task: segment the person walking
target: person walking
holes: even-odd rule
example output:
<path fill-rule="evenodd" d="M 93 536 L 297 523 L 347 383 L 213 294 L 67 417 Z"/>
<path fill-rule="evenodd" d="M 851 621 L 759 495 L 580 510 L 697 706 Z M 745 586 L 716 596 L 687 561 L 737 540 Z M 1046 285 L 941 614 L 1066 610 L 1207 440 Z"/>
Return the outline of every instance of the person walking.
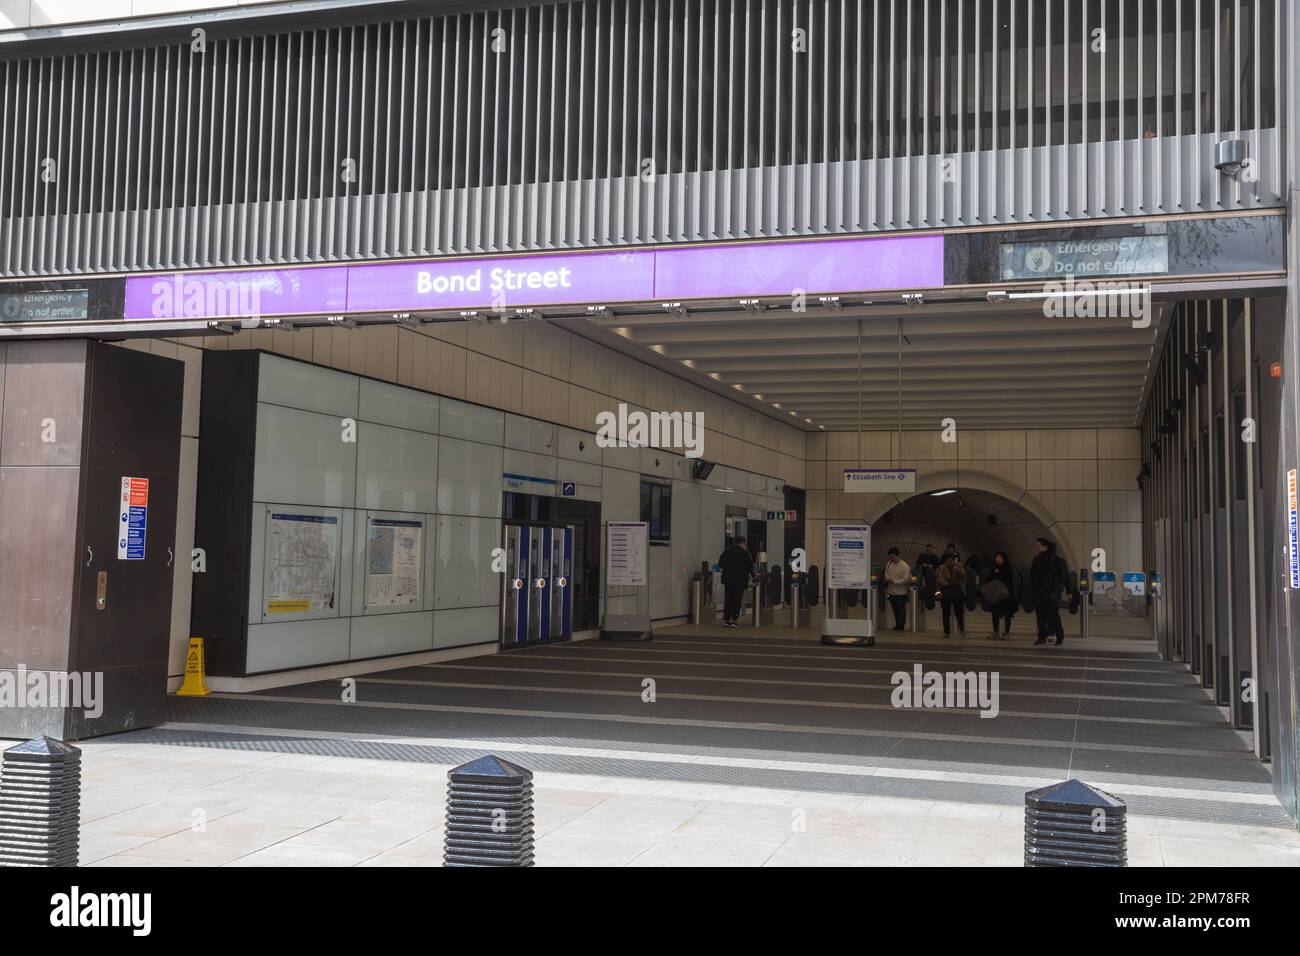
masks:
<path fill-rule="evenodd" d="M 1045 538 L 1037 538 L 1038 552 L 1030 566 L 1030 583 L 1037 624 L 1037 638 L 1034 645 L 1043 645 L 1049 636 L 1055 636 L 1055 645 L 1062 645 L 1064 640 L 1063 626 L 1060 615 L 1060 599 L 1066 583 L 1062 569 L 1064 562 L 1057 556 L 1055 543 Z"/>
<path fill-rule="evenodd" d="M 894 631 L 905 631 L 906 611 L 910 586 L 911 569 L 907 563 L 901 559 L 899 548 L 891 547 L 888 552 L 888 559 L 883 572 L 885 581 L 886 596 L 892 610 L 895 622 Z"/>
<path fill-rule="evenodd" d="M 950 620 L 954 615 L 960 637 L 965 638 L 964 618 L 966 597 L 965 592 L 966 569 L 953 554 L 948 553 L 936 576 L 942 608 L 944 638 L 950 638 Z"/>
<path fill-rule="evenodd" d="M 735 538 L 733 544 L 724 550 L 718 559 L 724 591 L 724 624 L 729 627 L 737 627 L 743 604 L 745 590 L 749 585 L 754 568 L 753 558 L 745 547 L 746 540 L 743 536 Z"/>
<path fill-rule="evenodd" d="M 1015 579 L 1015 573 L 1005 552 L 999 551 L 994 554 L 993 564 L 989 571 L 981 593 L 985 600 L 992 617 L 992 629 L 991 640 L 1007 639 L 1017 606 Z"/>

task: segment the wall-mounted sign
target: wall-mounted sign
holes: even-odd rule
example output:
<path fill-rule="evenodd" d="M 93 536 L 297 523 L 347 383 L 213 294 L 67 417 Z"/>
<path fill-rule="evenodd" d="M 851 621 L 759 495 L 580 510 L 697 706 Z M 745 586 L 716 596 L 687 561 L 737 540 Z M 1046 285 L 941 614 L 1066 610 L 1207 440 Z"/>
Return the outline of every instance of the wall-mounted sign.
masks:
<path fill-rule="evenodd" d="M 421 521 L 369 518 L 367 530 L 365 601 L 367 607 L 398 607 L 419 605 L 423 572 L 423 525 Z"/>
<path fill-rule="evenodd" d="M 844 469 L 844 491 L 848 493 L 914 493 L 916 489 L 916 469 Z"/>
<path fill-rule="evenodd" d="M 69 290 L 65 291 L 44 291 L 9 293 L 0 293 L 0 321 L 9 322 L 72 321 L 86 320 L 88 316 L 89 291 L 85 290 Z"/>
<path fill-rule="evenodd" d="M 577 483 L 572 481 L 561 482 L 561 497 L 577 497 Z"/>
<path fill-rule="evenodd" d="M 308 613 L 335 608 L 339 535 L 339 519 L 332 515 L 288 513 L 273 512 L 268 515 L 268 542 L 265 577 L 265 609 L 268 614 Z"/>
<path fill-rule="evenodd" d="M 1115 572 L 1094 572 L 1092 576 L 1092 593 L 1102 595 L 1114 588 L 1116 581 L 1116 576 Z"/>
<path fill-rule="evenodd" d="M 1288 518 L 1289 567 L 1290 577 L 1290 588 L 1295 589 L 1300 589 L 1300 523 L 1298 523 L 1297 498 L 1297 469 L 1290 469 L 1287 474 Z"/>
<path fill-rule="evenodd" d="M 149 479 L 123 476 L 121 480 L 121 487 L 118 532 L 118 549 L 117 556 L 119 560 L 145 560 L 149 490 Z"/>
<path fill-rule="evenodd" d="M 1002 244 L 1000 268 L 1002 279 L 1052 280 L 1072 276 L 1077 279 L 1156 274 L 1166 274 L 1169 268 L 1168 243 L 1165 234 L 1089 238 L 1074 238 L 1034 242 L 1007 242 Z"/>
<path fill-rule="evenodd" d="M 451 258 L 372 264 L 134 276 L 125 279 L 125 319 L 220 318 L 519 308 L 538 306 L 778 296 L 788 298 L 798 289 L 809 295 L 943 287 L 944 277 L 944 237 L 940 235 L 701 244 L 655 249 Z"/>

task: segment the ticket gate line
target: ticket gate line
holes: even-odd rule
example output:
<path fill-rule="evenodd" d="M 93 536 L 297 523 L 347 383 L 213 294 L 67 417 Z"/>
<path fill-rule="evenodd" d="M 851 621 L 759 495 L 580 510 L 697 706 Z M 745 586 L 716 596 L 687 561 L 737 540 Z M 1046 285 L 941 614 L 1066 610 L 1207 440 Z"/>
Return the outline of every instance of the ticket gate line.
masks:
<path fill-rule="evenodd" d="M 569 525 L 508 524 L 503 527 L 503 547 L 506 553 L 506 566 L 502 584 L 500 641 L 502 649 L 569 640 L 572 636 L 572 575 L 574 528 Z"/>

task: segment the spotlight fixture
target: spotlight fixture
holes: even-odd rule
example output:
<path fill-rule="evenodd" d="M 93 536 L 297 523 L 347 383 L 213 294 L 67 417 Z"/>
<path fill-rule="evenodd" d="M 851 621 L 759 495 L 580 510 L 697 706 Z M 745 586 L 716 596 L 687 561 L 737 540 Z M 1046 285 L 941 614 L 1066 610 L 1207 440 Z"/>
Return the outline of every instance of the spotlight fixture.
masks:
<path fill-rule="evenodd" d="M 680 302 L 666 302 L 662 304 L 662 308 L 665 312 L 683 317 L 687 317 L 688 311 L 684 304 Z"/>
<path fill-rule="evenodd" d="M 1248 160 L 1248 142 L 1244 139 L 1226 139 L 1215 143 L 1215 167 L 1221 174 L 1235 177 Z"/>
<path fill-rule="evenodd" d="M 593 305 L 587 307 L 586 311 L 589 318 L 598 319 L 606 319 L 612 317 L 613 313 L 606 305 Z"/>
<path fill-rule="evenodd" d="M 924 305 L 924 294 L 919 293 L 905 293 L 900 297 L 904 304 L 914 308 L 919 308 Z"/>
<path fill-rule="evenodd" d="M 841 306 L 840 297 L 832 295 L 833 296 L 821 296 L 818 300 L 823 307 L 834 310 L 838 310 Z"/>
<path fill-rule="evenodd" d="M 740 305 L 746 312 L 757 313 L 764 311 L 766 307 L 759 299 L 742 299 L 738 301 Z"/>
<path fill-rule="evenodd" d="M 348 316 L 340 315 L 335 316 L 328 316 L 325 321 L 329 327 L 357 328 L 357 322 Z"/>
<path fill-rule="evenodd" d="M 260 328 L 268 330 L 279 331 L 294 331 L 298 328 L 293 322 L 283 318 L 265 318 L 260 321 Z"/>
<path fill-rule="evenodd" d="M 987 293 L 986 300 L 990 303 L 1001 303 L 1007 301 L 1008 297 L 1008 292 L 1005 290 L 992 290 Z"/>
<path fill-rule="evenodd" d="M 479 323 L 486 323 L 486 317 L 480 312 L 476 310 L 464 310 L 459 312 L 460 318 L 465 320 L 472 321 Z"/>

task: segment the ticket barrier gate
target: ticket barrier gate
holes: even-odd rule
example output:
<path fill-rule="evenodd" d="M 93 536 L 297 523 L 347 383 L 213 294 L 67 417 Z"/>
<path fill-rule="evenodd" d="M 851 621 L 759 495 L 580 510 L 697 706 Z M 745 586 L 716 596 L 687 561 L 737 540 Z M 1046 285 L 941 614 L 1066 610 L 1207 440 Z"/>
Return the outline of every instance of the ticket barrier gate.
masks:
<path fill-rule="evenodd" d="M 775 608 L 765 605 L 764 596 L 767 586 L 767 572 L 762 572 L 754 578 L 747 590 L 748 609 L 752 627 L 772 626 L 775 622 Z"/>
<path fill-rule="evenodd" d="M 501 644 L 503 648 L 569 640 L 572 635 L 572 573 L 574 528 L 569 526 L 507 524 L 502 531 L 506 565 L 502 590 Z"/>
<path fill-rule="evenodd" d="M 925 631 L 925 602 L 923 592 L 924 585 L 922 575 L 912 574 L 909 581 L 909 602 L 908 629 L 913 633 Z"/>

